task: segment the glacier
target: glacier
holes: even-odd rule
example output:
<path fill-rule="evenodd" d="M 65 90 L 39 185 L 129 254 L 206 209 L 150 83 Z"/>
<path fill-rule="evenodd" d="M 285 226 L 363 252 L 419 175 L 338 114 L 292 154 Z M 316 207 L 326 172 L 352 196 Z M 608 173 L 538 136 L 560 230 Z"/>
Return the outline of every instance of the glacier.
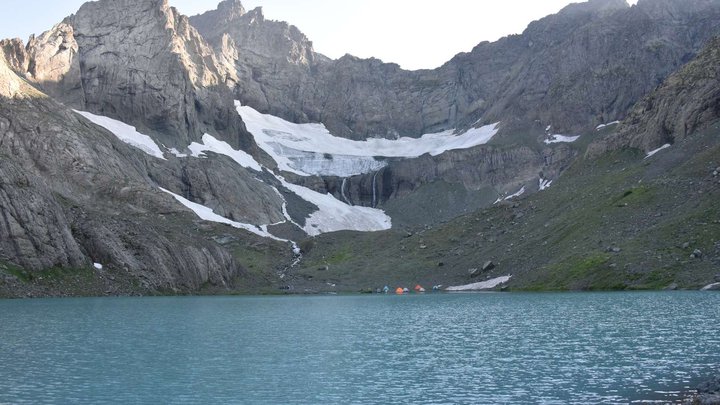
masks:
<path fill-rule="evenodd" d="M 239 101 L 234 101 L 237 110 L 248 130 L 254 137 L 257 144 L 275 160 L 281 170 L 304 176 L 315 175 L 328 175 L 344 177 L 373 172 L 385 166 L 384 162 L 377 158 L 414 158 L 426 154 L 435 156 L 450 150 L 471 148 L 489 142 L 498 131 L 498 123 L 470 129 L 459 134 L 453 129 L 436 133 L 426 134 L 419 138 L 402 137 L 394 140 L 382 138 L 370 138 L 364 141 L 356 141 L 332 135 L 322 123 L 297 124 L 269 114 L 261 113 L 251 107 L 242 105 Z"/>

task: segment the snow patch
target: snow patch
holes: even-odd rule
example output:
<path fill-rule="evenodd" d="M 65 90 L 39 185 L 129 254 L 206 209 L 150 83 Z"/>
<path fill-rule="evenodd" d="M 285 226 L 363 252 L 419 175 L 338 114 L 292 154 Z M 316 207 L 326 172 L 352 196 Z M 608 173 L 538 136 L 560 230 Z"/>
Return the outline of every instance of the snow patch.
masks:
<path fill-rule="evenodd" d="M 391 229 L 391 219 L 382 210 L 371 208 L 351 206 L 336 199 L 331 194 L 322 194 L 301 186 L 290 183 L 280 176 L 271 173 L 283 186 L 303 199 L 317 206 L 319 210 L 313 213 L 306 219 L 304 228 L 292 220 L 287 210 L 287 203 L 281 193 L 273 187 L 278 195 L 283 199 L 283 213 L 287 221 L 302 229 L 309 235 L 314 236 L 322 233 L 343 230 L 350 230 L 367 232 Z M 263 167 L 248 154 L 242 151 L 235 150 L 228 144 L 206 134 L 203 138 L 203 144 L 193 143 L 189 147 L 193 157 L 203 157 L 204 153 L 209 151 L 230 157 L 241 166 L 262 172 Z M 225 223 L 253 232 L 262 236 L 284 241 L 272 235 L 264 229 L 248 224 L 237 223 L 214 213 L 210 209 L 183 199 L 192 206 L 185 205 L 196 212 L 202 219 Z M 183 197 L 175 196 L 177 200 Z"/>
<path fill-rule="evenodd" d="M 261 165 L 249 154 L 241 150 L 234 150 L 227 142 L 221 141 L 206 133 L 202 138 L 203 144 L 193 142 L 188 148 L 191 152 L 193 157 L 202 157 L 205 152 L 212 152 L 229 157 L 243 167 L 258 171 L 262 171 Z"/>
<path fill-rule="evenodd" d="M 545 145 L 546 144 L 561 143 L 570 143 L 575 142 L 578 138 L 579 140 L 580 136 L 571 136 L 556 134 L 552 134 L 554 135 L 549 135 L 549 138 L 544 140 Z"/>
<path fill-rule="evenodd" d="M 233 221 L 217 214 L 210 208 L 186 199 L 183 197 L 161 187 L 159 189 L 164 192 L 173 196 L 176 200 L 196 214 L 200 218 L 207 221 L 227 224 L 236 228 L 243 229 L 259 236 L 285 242 L 289 242 L 288 240 L 282 239 L 275 236 L 257 226 Z"/>
<path fill-rule="evenodd" d="M 390 229 L 392 225 L 391 218 L 380 209 L 348 205 L 338 200 L 332 194 L 323 194 L 310 189 L 290 183 L 280 176 L 274 176 L 281 181 L 283 186 L 303 199 L 317 206 L 320 210 L 313 212 L 305 222 L 305 226 L 301 227 L 309 236 L 315 236 L 323 233 L 347 230 L 370 232 Z"/>
<path fill-rule="evenodd" d="M 550 187 L 553 181 L 554 180 L 549 180 L 540 178 L 539 181 L 539 191 L 542 191 Z"/>
<path fill-rule="evenodd" d="M 93 114 L 86 111 L 72 110 L 97 125 L 106 129 L 112 133 L 119 139 L 124 142 L 141 150 L 147 154 L 154 157 L 165 160 L 163 153 L 153 139 L 147 135 L 142 134 L 137 131 L 135 127 L 129 125 L 117 120 L 107 117 Z"/>
<path fill-rule="evenodd" d="M 236 100 L 235 105 L 248 130 L 254 137 L 257 144 L 276 160 L 280 169 L 303 176 L 319 174 L 335 175 L 343 177 L 375 171 L 384 166 L 384 162 L 378 162 L 374 157 L 390 157 L 413 158 L 428 153 L 434 156 L 453 149 L 464 149 L 487 143 L 498 131 L 497 124 L 473 128 L 457 136 L 453 130 L 424 135 L 420 138 L 403 137 L 395 140 L 380 138 L 373 138 L 362 141 L 355 141 L 332 135 L 321 123 L 296 124 L 268 114 L 263 114 L 248 106 L 243 106 Z M 321 163 L 317 161 L 320 155 L 327 161 Z"/>
<path fill-rule="evenodd" d="M 501 284 L 506 283 L 511 279 L 512 275 L 508 275 L 491 279 L 481 282 L 458 286 L 451 286 L 446 288 L 446 291 L 475 291 L 489 289 L 493 288 Z"/>
<path fill-rule="evenodd" d="M 701 291 L 707 291 L 715 289 L 715 288 L 720 287 L 720 282 L 716 283 L 714 283 L 707 285 L 702 288 L 701 287 Z"/>
<path fill-rule="evenodd" d="M 596 128 L 597 132 L 598 131 L 606 127 L 619 124 L 621 122 L 619 121 L 614 121 L 607 123 L 598 125 Z"/>
<path fill-rule="evenodd" d="M 663 150 L 670 147 L 672 145 L 670 144 L 664 144 L 664 145 L 658 148 L 647 153 L 646 157 L 643 159 L 645 159 L 649 158 L 662 150 Z"/>
<path fill-rule="evenodd" d="M 188 157 L 188 154 L 183 153 L 179 152 L 176 148 L 170 148 L 169 147 L 168 152 L 179 158 L 183 158 Z"/>
<path fill-rule="evenodd" d="M 518 197 L 525 193 L 526 189 L 525 190 L 525 186 L 522 186 L 520 190 L 513 194 L 509 195 L 505 197 L 499 197 L 493 204 L 493 205 L 503 201 L 505 200 L 509 200 L 513 198 Z"/>
<path fill-rule="evenodd" d="M 103 265 L 99 263 L 94 263 L 93 265 L 95 269 L 99 270 L 103 270 Z"/>

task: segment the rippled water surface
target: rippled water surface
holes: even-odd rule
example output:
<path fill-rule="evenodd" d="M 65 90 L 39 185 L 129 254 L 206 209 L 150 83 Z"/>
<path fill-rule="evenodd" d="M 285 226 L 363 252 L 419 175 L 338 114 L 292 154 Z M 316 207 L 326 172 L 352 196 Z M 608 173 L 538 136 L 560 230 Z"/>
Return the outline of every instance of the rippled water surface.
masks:
<path fill-rule="evenodd" d="M 652 293 L 482 294 L 436 294 L 399 296 L 227 297 L 0 300 L 0 404 L 33 403 L 219 403 L 317 404 L 326 403 L 438 403 L 449 404 L 516 403 L 624 403 L 643 400 L 667 401 L 720 369 L 720 294 L 709 292 L 658 292 Z"/>

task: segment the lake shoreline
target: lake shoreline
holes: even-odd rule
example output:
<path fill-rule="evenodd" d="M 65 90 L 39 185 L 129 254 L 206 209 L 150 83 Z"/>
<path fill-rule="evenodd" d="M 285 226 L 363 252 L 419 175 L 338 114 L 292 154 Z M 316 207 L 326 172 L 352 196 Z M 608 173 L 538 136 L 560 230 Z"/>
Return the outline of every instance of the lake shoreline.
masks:
<path fill-rule="evenodd" d="M 686 395 L 684 403 L 690 405 L 720 405 L 720 374 L 716 374 L 713 378 L 706 380 L 699 384 L 693 392 Z"/>

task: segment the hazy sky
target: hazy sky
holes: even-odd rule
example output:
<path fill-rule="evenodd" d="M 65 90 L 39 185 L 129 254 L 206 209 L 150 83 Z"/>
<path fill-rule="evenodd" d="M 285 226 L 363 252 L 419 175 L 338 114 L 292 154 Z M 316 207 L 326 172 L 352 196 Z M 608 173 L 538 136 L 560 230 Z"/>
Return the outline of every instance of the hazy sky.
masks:
<path fill-rule="evenodd" d="M 335 59 L 347 53 L 362 57 L 376 57 L 386 62 L 396 62 L 406 69 L 433 68 L 439 66 L 457 53 L 469 51 L 478 43 L 484 40 L 493 41 L 510 34 L 519 33 L 532 21 L 556 12 L 569 3 L 580 1 L 560 0 L 446 0 L 439 1 L 408 0 L 246 0 L 242 2 L 247 10 L 261 5 L 267 19 L 287 21 L 297 26 L 314 44 L 315 50 Z M 2 0 L 3 11 L 0 15 L 0 38 L 19 37 L 25 40 L 32 33 L 41 33 L 77 10 L 85 0 Z M 168 0 L 185 15 L 193 15 L 216 7 L 219 0 Z"/>

